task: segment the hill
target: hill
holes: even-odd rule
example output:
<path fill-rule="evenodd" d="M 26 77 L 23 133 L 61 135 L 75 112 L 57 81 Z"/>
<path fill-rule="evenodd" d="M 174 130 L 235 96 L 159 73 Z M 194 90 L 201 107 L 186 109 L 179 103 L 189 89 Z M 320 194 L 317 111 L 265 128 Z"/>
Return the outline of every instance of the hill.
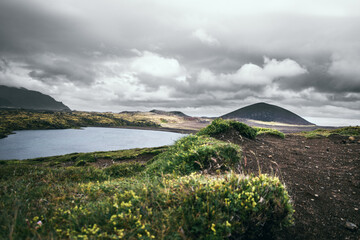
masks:
<path fill-rule="evenodd" d="M 244 107 L 224 115 L 220 118 L 227 119 L 248 119 L 269 122 L 277 122 L 296 125 L 314 125 L 301 117 L 290 111 L 280 107 L 273 105 L 261 102 L 262 103 L 258 103 Z"/>
<path fill-rule="evenodd" d="M 171 116 L 173 115 L 181 117 L 190 117 L 182 112 L 178 111 L 165 111 L 153 109 L 154 110 L 149 111 L 156 114 Z"/>
<path fill-rule="evenodd" d="M 65 105 L 61 102 L 56 101 L 55 99 L 47 95 L 41 93 L 37 91 L 34 91 L 23 88 L 7 87 L 9 86 L 0 85 L 0 108 L 14 108 L 36 110 L 41 110 L 64 111 L 70 111 L 70 108 Z"/>

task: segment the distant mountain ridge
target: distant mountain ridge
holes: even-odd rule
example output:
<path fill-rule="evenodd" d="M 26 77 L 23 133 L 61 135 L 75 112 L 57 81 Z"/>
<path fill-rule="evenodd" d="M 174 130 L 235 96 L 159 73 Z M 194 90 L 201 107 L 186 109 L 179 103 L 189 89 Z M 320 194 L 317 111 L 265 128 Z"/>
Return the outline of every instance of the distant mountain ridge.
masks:
<path fill-rule="evenodd" d="M 156 114 L 165 115 L 169 115 L 167 116 L 174 115 L 182 117 L 189 117 L 189 116 L 180 111 L 166 111 L 154 109 L 149 112 L 151 112 Z"/>
<path fill-rule="evenodd" d="M 63 111 L 70 111 L 70 108 L 65 105 L 61 102 L 56 101 L 55 99 L 50 96 L 44 94 L 37 91 L 34 91 L 23 88 L 7 87 L 9 86 L 0 85 L 0 108 L 14 108 L 34 110 L 40 110 Z"/>
<path fill-rule="evenodd" d="M 263 102 L 258 103 L 244 107 L 224 115 L 220 118 L 227 119 L 239 119 L 239 118 L 255 120 L 269 122 L 277 122 L 296 125 L 315 125 L 309 122 L 298 115 L 290 111 L 275 105 L 268 104 Z"/>

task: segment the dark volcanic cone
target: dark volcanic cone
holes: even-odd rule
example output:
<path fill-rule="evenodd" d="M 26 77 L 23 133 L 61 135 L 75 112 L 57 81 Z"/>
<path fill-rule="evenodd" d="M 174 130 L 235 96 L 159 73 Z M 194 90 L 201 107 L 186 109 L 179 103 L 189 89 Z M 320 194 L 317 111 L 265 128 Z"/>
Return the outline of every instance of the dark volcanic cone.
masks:
<path fill-rule="evenodd" d="M 255 103 L 257 104 L 250 105 L 239 109 L 224 115 L 220 118 L 227 119 L 240 119 L 238 118 L 256 120 L 268 122 L 277 122 L 296 125 L 314 125 L 301 117 L 292 112 L 280 107 L 273 105 L 265 103 Z"/>

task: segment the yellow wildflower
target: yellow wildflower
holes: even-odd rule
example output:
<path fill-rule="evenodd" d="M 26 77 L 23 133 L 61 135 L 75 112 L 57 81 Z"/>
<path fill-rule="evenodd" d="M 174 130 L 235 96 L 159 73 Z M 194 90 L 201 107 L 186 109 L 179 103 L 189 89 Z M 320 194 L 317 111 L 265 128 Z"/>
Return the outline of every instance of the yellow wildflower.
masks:
<path fill-rule="evenodd" d="M 211 230 L 213 231 L 214 235 L 216 235 L 216 231 L 215 226 L 217 226 L 213 223 L 211 226 Z"/>

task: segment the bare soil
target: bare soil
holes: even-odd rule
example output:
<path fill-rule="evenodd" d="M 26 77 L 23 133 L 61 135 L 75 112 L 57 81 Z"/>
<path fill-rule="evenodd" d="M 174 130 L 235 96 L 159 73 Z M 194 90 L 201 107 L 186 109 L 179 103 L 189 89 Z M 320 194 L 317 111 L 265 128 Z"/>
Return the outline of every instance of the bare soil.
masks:
<path fill-rule="evenodd" d="M 284 139 L 269 135 L 263 135 L 254 140 L 223 136 L 230 141 L 242 145 L 245 169 L 246 173 L 259 173 L 259 167 L 261 173 L 276 174 L 286 186 L 295 206 L 295 225 L 279 234 L 278 239 L 360 239 L 360 211 L 360 138 L 358 137 L 354 140 L 338 135 L 333 135 L 327 138 L 311 139 L 289 133 Z M 355 224 L 358 228 L 352 231 L 346 227 L 347 222 Z"/>

